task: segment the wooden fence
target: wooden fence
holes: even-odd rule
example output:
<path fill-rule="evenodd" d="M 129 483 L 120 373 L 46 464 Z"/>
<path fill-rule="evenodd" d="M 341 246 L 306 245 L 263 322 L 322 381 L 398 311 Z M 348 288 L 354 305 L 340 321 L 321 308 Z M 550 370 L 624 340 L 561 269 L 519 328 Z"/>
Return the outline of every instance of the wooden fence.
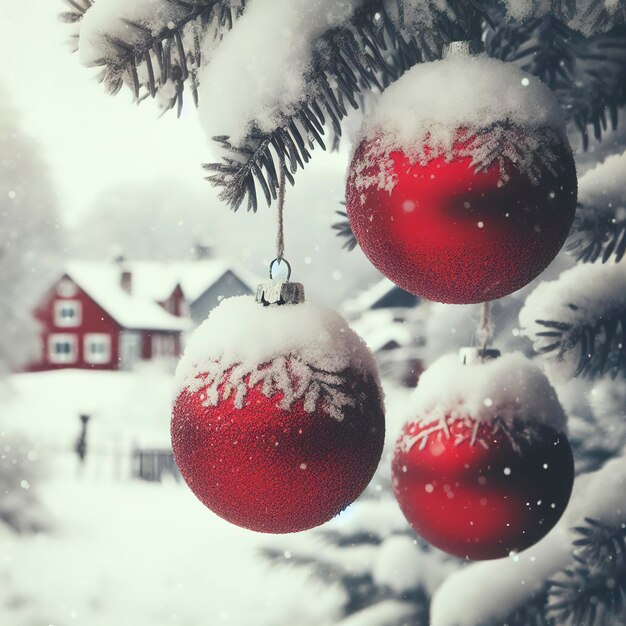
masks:
<path fill-rule="evenodd" d="M 181 476 L 175 463 L 172 451 L 167 449 L 134 449 L 132 453 L 132 477 L 151 482 L 160 482 L 165 478 L 172 478 L 177 482 L 181 480 Z"/>

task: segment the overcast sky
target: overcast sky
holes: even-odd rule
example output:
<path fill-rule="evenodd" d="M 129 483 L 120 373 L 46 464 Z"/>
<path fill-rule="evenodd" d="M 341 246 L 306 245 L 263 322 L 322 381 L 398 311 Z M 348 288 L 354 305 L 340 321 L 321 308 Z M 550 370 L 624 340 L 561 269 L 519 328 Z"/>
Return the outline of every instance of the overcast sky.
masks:
<path fill-rule="evenodd" d="M 95 77 L 98 71 L 81 67 L 77 55 L 69 53 L 68 26 L 58 21 L 58 14 L 65 8 L 63 0 L 39 0 L 35 4 L 28 2 L 6 2 L 0 17 L 0 34 L 4 51 L 0 75 L 22 117 L 24 129 L 40 142 L 58 190 L 64 222 L 72 226 L 91 208 L 95 198 L 112 188 L 118 189 L 126 183 L 150 184 L 167 178 L 179 181 L 181 187 L 207 194 L 207 211 L 214 212 L 219 230 L 237 235 L 232 241 L 233 255 L 245 254 L 248 264 L 261 270 L 271 258 L 274 238 L 274 210 L 263 207 L 257 215 L 246 215 L 243 210 L 234 215 L 218 203 L 210 186 L 203 180 L 202 163 L 213 160 L 209 146 L 192 105 L 179 120 L 172 111 L 159 118 L 159 112 L 152 102 L 146 101 L 139 106 L 133 105 L 131 92 L 125 88 L 114 97 L 107 96 Z M 296 188 L 288 191 L 286 208 L 287 256 L 300 271 L 297 275 L 325 300 L 336 301 L 344 290 L 351 291 L 352 283 L 376 280 L 377 275 L 358 251 L 349 255 L 342 251 L 330 228 L 343 195 L 348 148 L 338 154 L 314 153 L 313 162 L 298 175 Z"/>
<path fill-rule="evenodd" d="M 25 129 L 41 142 L 58 187 L 66 216 L 71 219 L 84 210 L 99 191 L 127 180 L 137 182 L 161 177 L 165 173 L 196 185 L 201 179 L 200 163 L 208 158 L 207 147 L 192 110 L 187 111 L 182 119 L 167 114 L 160 119 L 153 103 L 143 103 L 140 107 L 133 105 L 130 92 L 126 90 L 114 97 L 108 96 L 94 77 L 97 72 L 80 67 L 77 55 L 70 54 L 67 42 L 69 28 L 58 20 L 58 13 L 64 9 L 63 0 L 40 0 L 36 3 L 8 2 L 3 4 L 0 33 L 3 43 L 3 62 L 0 73 L 22 115 Z"/>

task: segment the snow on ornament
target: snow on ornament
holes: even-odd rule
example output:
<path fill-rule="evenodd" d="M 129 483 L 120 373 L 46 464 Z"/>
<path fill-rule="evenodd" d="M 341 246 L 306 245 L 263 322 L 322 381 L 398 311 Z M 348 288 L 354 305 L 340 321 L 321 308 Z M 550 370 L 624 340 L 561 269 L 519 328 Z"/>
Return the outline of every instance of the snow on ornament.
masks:
<path fill-rule="evenodd" d="M 559 520 L 569 500 L 574 478 L 573 455 L 565 433 L 566 417 L 554 390 L 543 373 L 525 357 L 516 353 L 497 358 L 497 350 L 482 354 L 476 349 L 465 349 L 462 361 L 454 355 L 442 357 L 422 375 L 411 406 L 414 420 L 406 424 L 396 446 L 392 467 L 394 492 L 404 515 L 417 533 L 434 546 L 459 557 L 477 560 L 499 558 L 525 549 L 540 540 Z"/>
<path fill-rule="evenodd" d="M 472 56 L 453 47 L 444 60 L 416 65 L 384 92 L 364 124 L 348 173 L 346 193 L 347 211 L 354 235 L 367 257 L 380 271 L 403 289 L 430 300 L 461 304 L 494 300 L 516 291 L 536 277 L 556 256 L 570 230 L 576 206 L 577 180 L 572 152 L 567 139 L 562 112 L 552 92 L 537 79 L 512 65 L 482 55 Z"/>
<path fill-rule="evenodd" d="M 175 460 L 189 487 L 208 508 L 232 523 L 258 532 L 285 533 L 306 530 L 328 521 L 358 497 L 370 481 L 381 457 L 385 431 L 383 398 L 375 363 L 369 349 L 336 312 L 303 301 L 303 290 L 298 283 L 280 282 L 259 288 L 256 300 L 248 296 L 225 299 L 195 332 L 176 371 L 177 395 L 173 410 L 171 430 Z"/>

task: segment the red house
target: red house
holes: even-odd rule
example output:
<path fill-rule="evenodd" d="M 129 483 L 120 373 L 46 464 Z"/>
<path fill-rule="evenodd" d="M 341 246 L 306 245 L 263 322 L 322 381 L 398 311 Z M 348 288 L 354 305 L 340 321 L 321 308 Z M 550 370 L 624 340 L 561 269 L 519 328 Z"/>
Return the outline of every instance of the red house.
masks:
<path fill-rule="evenodd" d="M 133 273 L 128 265 L 117 263 L 80 263 L 69 264 L 64 273 L 46 294 L 34 313 L 41 326 L 41 351 L 38 359 L 29 366 L 30 371 L 62 368 L 117 369 L 131 369 L 137 361 L 179 356 L 181 352 L 181 334 L 192 325 L 187 313 L 186 304 L 180 285 L 169 286 L 162 300 L 157 302 L 134 288 Z"/>

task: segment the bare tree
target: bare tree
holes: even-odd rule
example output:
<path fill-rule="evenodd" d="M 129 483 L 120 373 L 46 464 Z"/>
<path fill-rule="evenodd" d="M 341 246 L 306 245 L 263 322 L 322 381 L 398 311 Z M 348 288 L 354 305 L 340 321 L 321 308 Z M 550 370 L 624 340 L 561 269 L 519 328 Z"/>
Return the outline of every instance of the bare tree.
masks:
<path fill-rule="evenodd" d="M 57 199 L 46 165 L 41 158 L 38 145 L 22 129 L 17 111 L 11 106 L 5 93 L 0 92 L 0 205 L 0 318 L 2 322 L 0 329 L 0 376 L 20 366 L 32 356 L 37 347 L 36 323 L 30 314 L 42 291 L 58 256 L 61 238 L 57 212 Z"/>

